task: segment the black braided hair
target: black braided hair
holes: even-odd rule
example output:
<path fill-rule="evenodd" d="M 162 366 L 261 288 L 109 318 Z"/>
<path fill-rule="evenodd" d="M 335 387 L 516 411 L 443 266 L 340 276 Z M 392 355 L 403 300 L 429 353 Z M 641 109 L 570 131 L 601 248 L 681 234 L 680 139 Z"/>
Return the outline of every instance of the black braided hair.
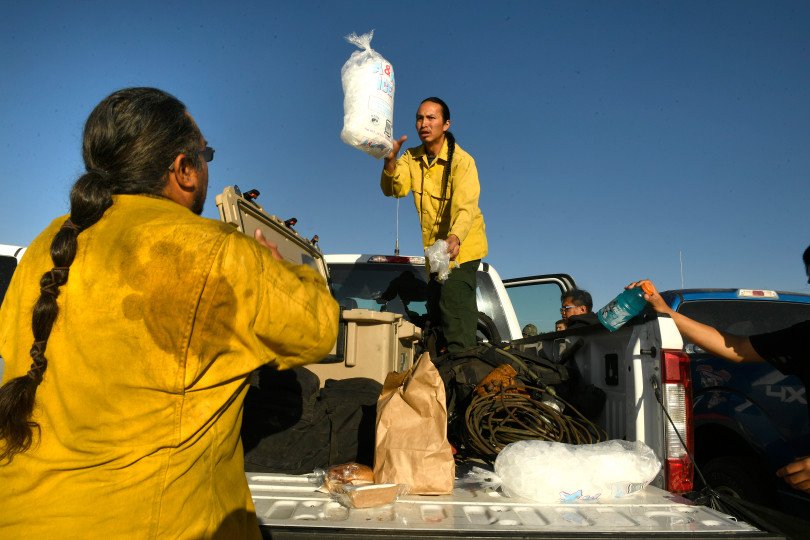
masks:
<path fill-rule="evenodd" d="M 11 461 L 16 454 L 27 451 L 33 443 L 34 430 L 39 431 L 39 425 L 31 420 L 37 387 L 42 383 L 48 364 L 45 354 L 50 334 L 59 312 L 57 300 L 61 287 L 67 283 L 71 265 L 76 254 L 78 235 L 97 222 L 111 205 L 115 194 L 161 194 L 166 184 L 168 168 L 178 154 L 185 153 L 192 166 L 199 167 L 201 163 L 198 153 L 202 145 L 202 135 L 181 101 L 169 94 L 153 88 L 128 88 L 113 93 L 96 106 L 85 124 L 83 136 L 83 155 L 86 171 L 75 183 L 70 192 L 70 216 L 53 238 L 50 249 L 53 268 L 43 274 L 40 280 L 40 295 L 33 309 L 32 324 L 34 342 L 30 350 L 32 363 L 26 375 L 12 379 L 0 388 L 0 461 Z"/>

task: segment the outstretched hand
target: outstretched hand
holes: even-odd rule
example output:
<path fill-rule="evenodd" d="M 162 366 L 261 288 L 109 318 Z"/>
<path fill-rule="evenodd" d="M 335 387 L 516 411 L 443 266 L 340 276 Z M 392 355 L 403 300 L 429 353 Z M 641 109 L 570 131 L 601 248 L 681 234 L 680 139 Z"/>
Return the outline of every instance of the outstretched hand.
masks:
<path fill-rule="evenodd" d="M 267 240 L 264 236 L 261 230 L 257 228 L 254 233 L 254 237 L 259 244 L 270 250 L 273 257 L 277 260 L 283 260 L 283 258 L 278 251 L 277 245 Z"/>
<path fill-rule="evenodd" d="M 392 140 L 393 147 L 391 152 L 385 156 L 384 161 L 385 159 L 384 167 L 389 173 L 393 173 L 396 167 L 397 156 L 403 144 L 407 139 L 407 135 L 403 135 L 399 140 Z"/>
<path fill-rule="evenodd" d="M 652 281 L 646 279 L 636 281 L 627 285 L 624 289 L 629 289 L 644 286 L 645 289 L 644 298 L 652 307 L 657 313 L 669 313 L 670 308 L 658 292 Z M 653 291 L 648 293 L 647 291 Z"/>
<path fill-rule="evenodd" d="M 392 150 L 386 157 L 386 159 L 396 159 L 399 152 L 403 143 L 407 140 L 407 135 L 402 135 L 399 140 L 393 140 L 392 142 L 393 146 Z"/>

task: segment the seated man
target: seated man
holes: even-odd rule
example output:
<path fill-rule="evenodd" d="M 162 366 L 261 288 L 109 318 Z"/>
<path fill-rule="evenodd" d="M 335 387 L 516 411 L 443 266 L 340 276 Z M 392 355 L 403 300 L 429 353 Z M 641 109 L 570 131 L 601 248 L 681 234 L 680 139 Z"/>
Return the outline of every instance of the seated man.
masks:
<path fill-rule="evenodd" d="M 562 294 L 560 312 L 567 328 L 572 328 L 591 325 L 599 322 L 596 314 L 592 312 L 593 303 L 592 298 L 589 292 L 581 289 L 575 289 Z"/>

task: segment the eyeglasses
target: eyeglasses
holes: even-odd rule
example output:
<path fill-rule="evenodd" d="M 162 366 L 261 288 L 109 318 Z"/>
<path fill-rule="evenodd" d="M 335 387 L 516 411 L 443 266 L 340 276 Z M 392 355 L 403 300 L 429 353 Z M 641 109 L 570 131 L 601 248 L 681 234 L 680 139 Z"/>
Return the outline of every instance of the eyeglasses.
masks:
<path fill-rule="evenodd" d="M 214 157 L 215 149 L 211 147 L 207 146 L 197 152 L 206 162 L 211 162 Z M 170 171 L 174 171 L 174 163 L 172 163 L 168 170 Z"/>
<path fill-rule="evenodd" d="M 562 314 L 564 314 L 567 310 L 575 308 L 576 307 L 578 307 L 574 305 L 565 305 L 561 307 L 560 312 Z"/>
<path fill-rule="evenodd" d="M 213 160 L 215 151 L 216 150 L 211 147 L 207 146 L 205 148 L 199 151 L 199 153 L 203 158 L 206 162 L 210 162 Z"/>

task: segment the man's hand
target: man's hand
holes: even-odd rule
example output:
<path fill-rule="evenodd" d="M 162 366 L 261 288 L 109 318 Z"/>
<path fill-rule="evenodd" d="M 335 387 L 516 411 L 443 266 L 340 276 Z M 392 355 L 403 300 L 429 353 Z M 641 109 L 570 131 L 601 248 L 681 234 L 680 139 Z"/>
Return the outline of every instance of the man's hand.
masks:
<path fill-rule="evenodd" d="M 392 150 L 384 159 L 384 169 L 390 173 L 394 173 L 396 169 L 397 156 L 400 150 L 403 143 L 407 140 L 407 136 L 403 135 L 399 140 L 392 140 L 393 146 Z"/>
<path fill-rule="evenodd" d="M 777 476 L 784 479 L 786 483 L 795 489 L 810 493 L 810 457 L 804 457 L 793 462 L 782 468 L 776 471 Z"/>
<path fill-rule="evenodd" d="M 277 245 L 270 242 L 266 239 L 260 229 L 256 229 L 254 235 L 257 242 L 266 248 L 269 249 L 273 257 L 277 260 L 284 260 L 278 251 Z"/>
<path fill-rule="evenodd" d="M 669 313 L 672 311 L 658 292 L 653 283 L 649 280 L 640 280 L 629 284 L 624 288 L 627 289 L 640 287 L 644 284 L 647 284 L 647 289 L 652 289 L 653 293 L 649 294 L 645 292 L 644 298 L 652 307 L 657 313 Z"/>
<path fill-rule="evenodd" d="M 452 234 L 447 237 L 446 241 L 447 245 L 447 252 L 450 254 L 449 259 L 454 261 L 459 252 L 460 248 L 460 241 L 456 235 Z"/>

